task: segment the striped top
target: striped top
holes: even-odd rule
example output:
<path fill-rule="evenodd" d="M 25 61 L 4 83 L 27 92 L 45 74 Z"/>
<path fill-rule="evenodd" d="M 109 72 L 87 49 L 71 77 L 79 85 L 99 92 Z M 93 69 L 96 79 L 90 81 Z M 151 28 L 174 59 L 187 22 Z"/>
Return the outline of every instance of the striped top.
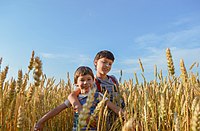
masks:
<path fill-rule="evenodd" d="M 99 101 L 100 94 L 99 96 L 99 92 L 96 91 L 94 95 L 95 98 L 92 105 L 90 109 L 90 114 L 89 112 L 90 116 L 94 111 L 96 107 L 100 100 Z M 74 116 L 73 131 L 77 131 L 78 123 L 79 115 L 76 111 L 74 114 Z M 85 104 L 88 97 L 87 95 L 80 94 L 78 97 L 79 101 L 81 104 L 82 105 L 84 105 Z M 95 131 L 98 129 L 96 128 L 89 128 L 89 131 Z M 87 125 L 80 130 L 82 131 L 86 130 L 87 126 Z"/>

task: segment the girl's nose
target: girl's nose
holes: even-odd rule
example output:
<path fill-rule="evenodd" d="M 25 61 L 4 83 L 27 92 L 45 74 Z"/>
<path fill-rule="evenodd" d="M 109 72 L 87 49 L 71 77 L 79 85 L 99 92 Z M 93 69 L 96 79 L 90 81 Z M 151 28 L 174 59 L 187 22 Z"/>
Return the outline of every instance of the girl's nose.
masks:
<path fill-rule="evenodd" d="M 84 81 L 84 84 L 87 84 L 87 81 Z"/>

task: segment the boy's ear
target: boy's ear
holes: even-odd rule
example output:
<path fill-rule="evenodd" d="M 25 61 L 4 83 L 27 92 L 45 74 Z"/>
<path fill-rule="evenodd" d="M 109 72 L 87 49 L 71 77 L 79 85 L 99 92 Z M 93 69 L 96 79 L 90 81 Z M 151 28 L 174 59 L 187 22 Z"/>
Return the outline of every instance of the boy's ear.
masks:
<path fill-rule="evenodd" d="M 94 60 L 94 64 L 96 67 L 97 63 L 97 60 Z"/>

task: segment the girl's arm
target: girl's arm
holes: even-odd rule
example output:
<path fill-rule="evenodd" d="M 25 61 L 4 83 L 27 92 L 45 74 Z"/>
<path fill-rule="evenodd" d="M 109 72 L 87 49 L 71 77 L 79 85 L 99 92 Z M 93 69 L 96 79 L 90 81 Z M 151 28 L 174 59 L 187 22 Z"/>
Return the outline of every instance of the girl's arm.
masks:
<path fill-rule="evenodd" d="M 76 111 L 77 109 L 79 113 L 82 109 L 82 106 L 79 101 L 77 96 L 80 94 L 80 89 L 79 88 L 77 89 L 71 93 L 69 94 L 68 99 Z"/>
<path fill-rule="evenodd" d="M 38 121 L 35 125 L 34 131 L 41 130 L 42 130 L 42 129 L 44 125 L 43 125 L 46 121 L 55 116 L 68 107 L 67 106 L 65 103 L 62 104 L 53 109 L 47 113 L 40 119 Z"/>

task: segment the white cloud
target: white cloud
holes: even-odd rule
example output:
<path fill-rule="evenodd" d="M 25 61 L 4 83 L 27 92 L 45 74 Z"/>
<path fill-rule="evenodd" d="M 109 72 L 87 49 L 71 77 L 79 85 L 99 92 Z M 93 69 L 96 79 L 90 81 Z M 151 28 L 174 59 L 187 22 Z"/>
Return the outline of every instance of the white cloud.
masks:
<path fill-rule="evenodd" d="M 180 48 L 173 50 L 172 54 L 173 60 L 174 58 L 175 64 L 176 62 L 178 66 L 181 58 L 182 59 L 183 59 L 185 63 L 185 64 L 189 66 L 190 65 L 194 62 L 197 61 L 195 62 L 200 62 L 200 55 L 199 51 L 200 53 L 200 48 L 196 48 L 190 49 L 189 48 L 183 49 L 178 49 Z"/>
<path fill-rule="evenodd" d="M 132 73 L 132 75 L 135 71 L 136 72 L 140 70 L 140 68 L 135 66 L 134 68 L 134 66 L 131 68 L 123 68 L 125 69 L 121 68 L 123 69 L 113 68 L 111 72 L 112 73 L 119 74 L 120 72 L 120 70 L 124 71 L 122 72 L 126 74 Z"/>
<path fill-rule="evenodd" d="M 46 53 L 40 53 L 42 57 L 46 58 L 47 59 L 52 59 L 65 58 L 71 58 L 67 55 L 60 54 Z"/>
<path fill-rule="evenodd" d="M 142 36 L 141 36 L 135 39 L 134 43 L 135 43 L 143 47 L 150 45 L 153 45 L 158 43 L 161 42 L 162 38 L 158 36 L 155 34 L 147 34 Z"/>
<path fill-rule="evenodd" d="M 138 58 L 131 58 L 125 59 L 120 62 L 120 64 L 127 65 L 125 66 L 139 65 L 139 59 L 141 59 L 142 63 L 145 65 L 150 66 L 148 65 L 153 65 L 152 60 L 153 62 L 154 60 L 154 64 L 158 64 L 159 65 L 163 64 L 163 61 L 165 57 L 165 51 L 164 47 L 163 49 L 161 49 L 154 47 L 146 47 L 146 48 L 143 54 L 147 54 L 144 56 L 134 56 Z M 152 64 L 150 64 L 151 62 Z"/>
<path fill-rule="evenodd" d="M 130 65 L 132 65 L 137 63 L 137 59 L 126 59 L 122 61 L 121 64 Z"/>
<path fill-rule="evenodd" d="M 152 54 L 145 57 L 142 57 L 140 58 L 142 62 L 144 68 L 144 72 L 146 79 L 150 80 L 154 79 L 154 65 L 157 65 L 157 69 L 158 73 L 159 73 L 161 69 L 163 73 L 163 77 L 167 75 L 167 69 L 168 71 L 167 65 L 166 54 L 165 49 L 154 48 L 152 47 L 153 52 L 150 53 Z M 200 61 L 200 48 L 195 48 L 191 49 L 187 48 L 186 49 L 178 48 L 170 48 L 174 64 L 176 77 L 180 75 L 180 59 L 183 59 L 187 70 L 189 71 L 190 66 L 195 62 L 199 63 Z M 133 78 L 134 76 L 134 74 L 132 73 L 136 72 L 141 81 L 142 79 L 141 74 L 141 70 L 139 64 L 138 65 L 138 60 L 133 60 L 136 61 L 133 65 L 133 63 L 127 63 L 121 66 L 122 67 L 123 75 L 123 76 L 127 77 L 125 79 Z M 119 73 L 120 69 L 114 69 L 116 70 L 112 70 L 112 73 L 119 76 Z M 192 71 L 194 72 L 198 72 L 200 68 L 194 67 Z M 123 61 L 131 61 L 134 59 L 127 59 Z"/>
<path fill-rule="evenodd" d="M 73 60 L 77 61 L 79 64 L 80 65 L 85 65 L 89 63 L 91 64 L 92 62 L 91 63 L 91 58 L 88 56 L 80 54 L 80 55 Z"/>
<path fill-rule="evenodd" d="M 169 32 L 165 34 L 153 34 L 155 33 L 144 35 L 135 39 L 135 43 L 140 46 L 139 47 L 138 49 L 146 53 L 142 53 L 142 57 L 140 58 L 142 61 L 144 67 L 147 72 L 152 72 L 153 70 L 153 66 L 156 64 L 160 69 L 167 70 L 167 62 L 166 58 L 165 53 L 166 48 L 170 48 L 171 50 L 172 55 L 175 67 L 175 68 L 179 73 L 179 65 L 180 59 L 184 59 L 186 66 L 190 66 L 194 61 L 200 62 L 200 36 L 199 38 L 200 30 L 200 26 L 195 26 L 193 27 L 192 27 L 174 32 Z M 136 61 L 133 59 L 126 59 L 123 63 L 127 65 L 132 64 L 136 64 L 132 61 Z M 188 22 L 191 21 L 186 19 L 184 20 L 180 20 L 178 24 L 176 25 L 184 24 L 184 22 Z"/>
<path fill-rule="evenodd" d="M 193 21 L 193 19 L 188 17 L 189 18 L 183 18 L 179 19 L 171 24 L 173 25 L 171 26 L 179 26 L 189 24 Z"/>
<path fill-rule="evenodd" d="M 91 61 L 90 57 L 85 55 L 79 54 L 72 55 L 68 56 L 70 55 L 60 54 L 46 53 L 41 53 L 41 56 L 47 59 L 64 59 L 70 63 L 76 63 L 80 65 L 84 65 L 90 63 L 91 63 Z"/>
<path fill-rule="evenodd" d="M 200 36 L 199 38 L 200 30 L 200 26 L 196 26 L 198 27 L 194 27 L 190 29 L 184 30 L 178 32 L 174 32 L 166 34 L 167 35 L 162 36 L 164 41 L 165 39 L 169 44 L 169 45 L 173 46 L 173 45 L 177 47 L 177 46 L 180 47 L 187 47 L 191 48 L 195 47 L 200 46 Z"/>
<path fill-rule="evenodd" d="M 200 26 L 196 26 L 189 29 L 185 29 L 180 31 L 172 32 L 171 32 L 164 34 L 158 35 L 160 34 L 154 34 L 154 33 L 141 36 L 137 38 L 136 38 L 134 42 L 143 48 L 152 47 L 164 48 L 173 46 L 181 48 L 189 48 L 200 47 L 200 36 L 199 38 L 200 30 Z"/>
<path fill-rule="evenodd" d="M 195 48 L 191 49 L 187 48 L 188 49 L 175 48 L 171 48 L 171 52 L 175 68 L 175 69 L 177 73 L 180 72 L 180 66 L 179 68 L 180 60 L 181 59 L 183 59 L 185 63 L 187 70 L 191 66 L 193 62 L 200 62 L 200 48 Z M 162 69 L 163 71 L 167 71 L 167 63 L 165 51 L 167 49 L 163 49 L 153 48 L 154 47 L 150 48 L 153 49 L 153 52 L 151 52 L 151 55 L 144 57 L 140 58 L 142 62 L 144 69 L 146 73 L 152 73 L 154 70 L 154 65 L 157 65 L 158 70 Z M 127 73 L 133 73 L 133 71 L 137 71 L 141 70 L 139 68 L 138 60 L 134 60 L 138 62 L 136 63 L 127 63 L 128 60 L 129 61 L 134 61 L 133 60 L 134 59 L 126 59 L 124 63 L 126 63 L 124 66 L 133 67 L 131 68 L 125 68 L 124 72 Z"/>

